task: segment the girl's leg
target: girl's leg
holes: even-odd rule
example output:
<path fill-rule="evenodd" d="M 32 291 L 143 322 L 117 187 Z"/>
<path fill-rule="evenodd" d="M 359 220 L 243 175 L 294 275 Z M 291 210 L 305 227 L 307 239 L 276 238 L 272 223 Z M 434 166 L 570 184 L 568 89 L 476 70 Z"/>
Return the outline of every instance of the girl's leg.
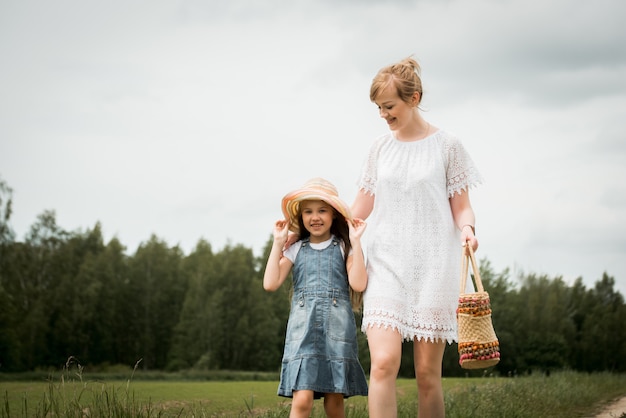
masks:
<path fill-rule="evenodd" d="M 401 362 L 402 344 L 402 336 L 396 331 L 375 326 L 367 329 L 367 338 L 371 360 L 370 378 L 368 400 L 369 416 L 372 418 L 393 418 L 397 416 L 396 392 L 396 380 Z"/>
<path fill-rule="evenodd" d="M 293 392 L 293 398 L 289 418 L 309 418 L 311 414 L 313 406 L 314 394 L 312 390 L 299 390 Z"/>
<path fill-rule="evenodd" d="M 327 417 L 336 418 L 345 418 L 344 399 L 343 394 L 339 393 L 328 393 L 324 395 L 324 406 L 325 412 Z"/>
<path fill-rule="evenodd" d="M 414 340 L 414 364 L 417 381 L 418 391 L 418 417 L 426 417 L 441 418 L 445 417 L 445 411 L 442 384 L 442 364 L 445 347 L 445 342 L 432 342 L 420 341 Z"/>

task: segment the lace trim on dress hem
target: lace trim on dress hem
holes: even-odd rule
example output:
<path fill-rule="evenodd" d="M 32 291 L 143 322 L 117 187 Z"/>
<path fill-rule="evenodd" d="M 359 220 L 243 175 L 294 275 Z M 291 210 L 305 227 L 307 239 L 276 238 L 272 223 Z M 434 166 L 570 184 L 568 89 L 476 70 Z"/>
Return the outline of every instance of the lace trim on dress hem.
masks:
<path fill-rule="evenodd" d="M 400 326 L 396 323 L 379 319 L 363 322 L 362 327 L 362 332 L 366 333 L 367 329 L 375 326 L 379 328 L 390 329 L 401 334 L 403 341 L 411 341 L 415 340 L 420 341 L 433 342 L 444 341 L 451 345 L 454 342 L 458 342 L 457 332 L 449 329 L 445 330 L 441 327 L 431 328 L 433 327 L 423 327 L 419 325 L 415 327 Z"/>
<path fill-rule="evenodd" d="M 454 331 L 454 327 L 446 327 L 446 326 L 433 323 L 421 322 L 409 322 L 405 320 L 399 315 L 393 312 L 388 311 L 384 309 L 379 308 L 377 309 L 369 309 L 364 312 L 364 322 L 371 323 L 385 323 L 391 325 L 398 323 L 407 328 L 423 329 L 427 330 L 446 331 Z"/>
<path fill-rule="evenodd" d="M 400 328 L 407 329 L 413 329 L 417 332 L 421 332 L 425 333 L 432 332 L 453 332 L 454 329 L 446 327 L 439 325 L 420 323 L 414 324 L 408 324 L 401 321 L 397 321 L 384 319 L 372 319 L 368 320 L 364 320 L 364 324 L 374 324 L 379 326 L 384 325 L 385 328 L 391 327 L 394 329 Z"/>

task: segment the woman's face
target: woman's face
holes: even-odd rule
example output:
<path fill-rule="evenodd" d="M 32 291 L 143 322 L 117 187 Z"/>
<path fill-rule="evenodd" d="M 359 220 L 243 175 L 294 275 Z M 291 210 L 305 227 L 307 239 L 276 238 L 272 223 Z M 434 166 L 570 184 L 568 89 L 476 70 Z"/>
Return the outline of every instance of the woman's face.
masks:
<path fill-rule="evenodd" d="M 332 206 L 325 202 L 320 200 L 307 200 L 300 203 L 300 207 L 303 224 L 304 226 L 310 234 L 310 239 L 312 243 L 327 241 L 331 236 L 331 228 L 334 216 L 334 212 Z"/>
<path fill-rule="evenodd" d="M 399 97 L 395 88 L 391 83 L 379 94 L 375 102 L 379 109 L 380 116 L 387 121 L 390 130 L 397 131 L 406 126 L 411 120 L 415 106 L 411 106 L 404 101 Z"/>

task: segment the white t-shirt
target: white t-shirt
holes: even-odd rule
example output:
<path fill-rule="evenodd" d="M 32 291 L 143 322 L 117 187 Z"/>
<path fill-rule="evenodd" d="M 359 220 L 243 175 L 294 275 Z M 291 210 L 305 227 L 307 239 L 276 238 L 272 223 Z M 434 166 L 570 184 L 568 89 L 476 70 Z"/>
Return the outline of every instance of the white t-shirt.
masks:
<path fill-rule="evenodd" d="M 294 263 L 297 255 L 302 245 L 302 239 L 293 244 L 286 250 L 284 251 L 283 255 L 293 263 Z M 319 243 L 315 243 L 309 242 L 309 244 L 313 249 L 318 250 L 322 250 L 328 247 L 332 242 L 334 238 L 334 234 L 330 239 Z M 344 245 L 343 244 L 339 247 L 341 248 L 342 257 L 345 259 Z"/>

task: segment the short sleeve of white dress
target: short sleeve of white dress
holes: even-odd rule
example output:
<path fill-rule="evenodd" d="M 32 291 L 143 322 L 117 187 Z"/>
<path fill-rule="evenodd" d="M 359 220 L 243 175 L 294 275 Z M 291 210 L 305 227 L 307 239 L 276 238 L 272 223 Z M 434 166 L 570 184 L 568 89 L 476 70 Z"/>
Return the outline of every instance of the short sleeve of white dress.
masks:
<path fill-rule="evenodd" d="M 405 340 L 457 341 L 456 314 L 460 275 L 460 248 L 459 233 L 453 221 L 449 199 L 455 193 L 460 193 L 482 182 L 480 175 L 462 144 L 455 136 L 441 130 L 421 140 L 412 142 L 397 141 L 390 132 L 375 141 L 364 164 L 358 183 L 360 189 L 375 195 L 374 209 L 368 221 L 367 255 L 368 283 L 364 296 L 362 331 L 371 327 L 391 328 L 399 332 Z"/>

